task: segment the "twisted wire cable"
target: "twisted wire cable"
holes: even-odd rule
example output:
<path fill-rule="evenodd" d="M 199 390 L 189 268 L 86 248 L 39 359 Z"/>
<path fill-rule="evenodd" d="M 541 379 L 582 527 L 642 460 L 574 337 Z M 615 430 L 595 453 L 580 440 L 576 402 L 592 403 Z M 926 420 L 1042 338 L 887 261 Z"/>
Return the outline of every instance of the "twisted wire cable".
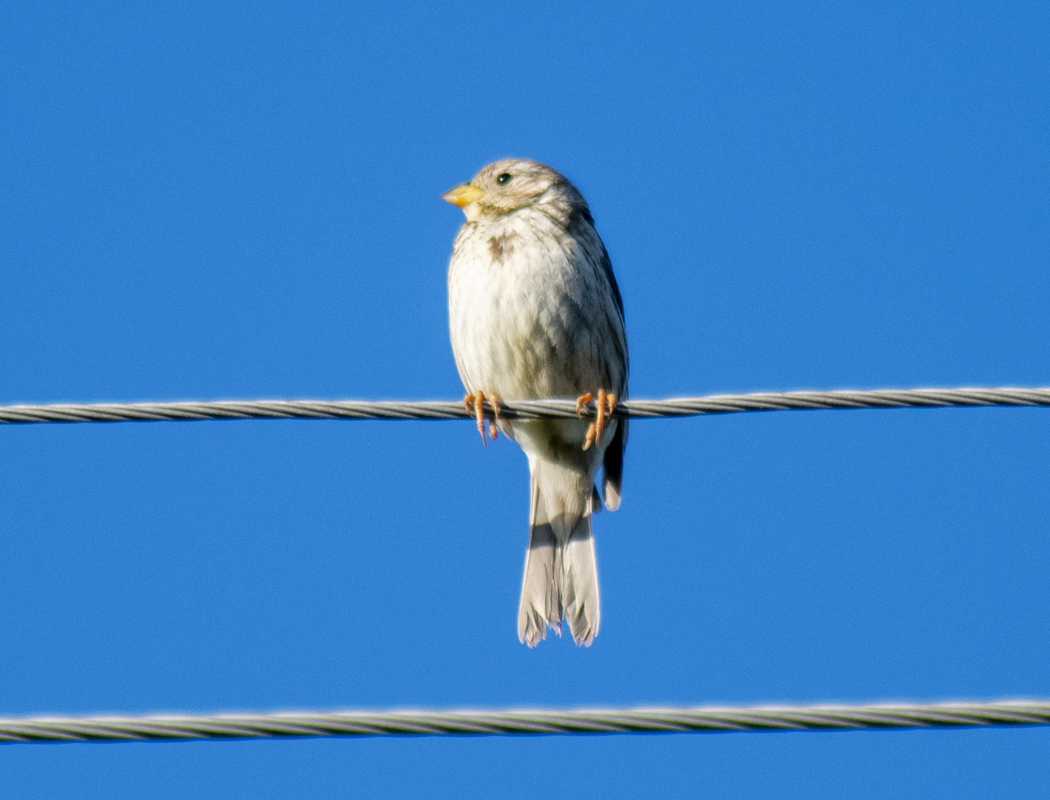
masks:
<path fill-rule="evenodd" d="M 943 728 L 1050 725 L 1050 700 L 1006 700 L 986 702 L 908 703 L 881 704 L 542 710 L 483 710 L 363 712 L 359 711 L 248 713 L 176 715 L 0 718 L 0 743 L 201 740 L 341 736 L 524 735 L 775 731 Z"/>
<path fill-rule="evenodd" d="M 473 418 L 460 401 L 418 401 L 232 400 L 228 401 L 203 401 L 20 405 L 0 406 L 0 424 L 261 419 L 314 419 L 441 420 Z M 614 416 L 636 418 L 678 417 L 760 411 L 834 409 L 971 407 L 980 406 L 1050 406 L 1050 388 L 972 388 L 763 392 L 740 394 L 722 394 L 654 400 L 630 400 L 619 403 Z M 577 416 L 576 402 L 564 399 L 500 401 L 499 416 L 509 419 L 567 418 Z M 594 402 L 584 405 L 583 416 L 595 416 Z M 485 409 L 491 415 L 491 407 L 486 400 Z"/>

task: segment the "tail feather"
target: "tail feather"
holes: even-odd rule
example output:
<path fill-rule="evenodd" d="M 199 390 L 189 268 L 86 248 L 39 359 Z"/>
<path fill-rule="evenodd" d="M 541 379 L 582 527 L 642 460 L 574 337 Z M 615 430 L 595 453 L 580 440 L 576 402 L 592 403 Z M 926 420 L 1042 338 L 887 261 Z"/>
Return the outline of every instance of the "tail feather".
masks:
<path fill-rule="evenodd" d="M 555 578 L 557 571 L 555 564 L 558 548 L 551 524 L 533 524 L 531 528 L 529 546 L 526 553 L 525 568 L 519 607 L 518 630 L 519 640 L 533 647 L 545 638 L 548 624 L 560 636 L 561 607 L 558 592 L 558 583 Z"/>
<path fill-rule="evenodd" d="M 585 535 L 571 537 L 564 550 L 565 577 L 562 586 L 563 613 L 577 645 L 589 646 L 598 632 L 600 617 L 599 592 L 595 549 L 591 528 L 590 516 L 586 515 L 581 519 L 579 527 L 585 527 Z"/>
<path fill-rule="evenodd" d="M 594 488 L 586 476 L 556 464 L 537 460 L 532 465 L 532 505 L 530 517 L 530 542 L 526 556 L 518 623 L 519 639 L 532 647 L 545 638 L 548 626 L 560 635 L 563 615 L 577 645 L 590 645 L 599 631 L 600 607 L 595 549 L 591 528 L 591 514 L 594 507 Z"/>

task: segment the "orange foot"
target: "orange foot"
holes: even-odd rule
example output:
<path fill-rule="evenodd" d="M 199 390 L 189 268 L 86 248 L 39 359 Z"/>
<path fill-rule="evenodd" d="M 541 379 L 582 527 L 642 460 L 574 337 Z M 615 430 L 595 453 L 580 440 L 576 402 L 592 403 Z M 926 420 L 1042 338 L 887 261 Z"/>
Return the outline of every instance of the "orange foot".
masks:
<path fill-rule="evenodd" d="M 483 404 L 487 400 L 492 410 L 493 418 L 488 425 L 488 435 L 492 440 L 496 440 L 498 436 L 497 423 L 500 419 L 498 398 L 492 393 L 486 394 L 479 391 L 465 396 L 463 401 L 468 413 L 472 413 L 476 419 L 478 429 L 484 445 L 487 446 L 484 409 Z"/>
<path fill-rule="evenodd" d="M 604 431 L 607 417 L 611 417 L 617 405 L 617 399 L 615 393 L 608 393 L 603 389 L 598 390 L 596 408 L 597 412 L 596 419 L 589 425 L 583 447 L 584 451 L 593 444 L 599 441 Z M 577 415 L 582 417 L 583 406 L 596 399 L 591 393 L 586 393 L 578 398 L 576 404 Z"/>

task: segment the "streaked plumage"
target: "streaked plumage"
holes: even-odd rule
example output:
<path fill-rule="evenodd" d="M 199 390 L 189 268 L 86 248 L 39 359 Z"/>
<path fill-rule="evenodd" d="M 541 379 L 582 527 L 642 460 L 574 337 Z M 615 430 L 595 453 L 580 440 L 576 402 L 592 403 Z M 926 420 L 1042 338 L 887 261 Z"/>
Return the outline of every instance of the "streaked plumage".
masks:
<path fill-rule="evenodd" d="M 467 219 L 456 237 L 448 275 L 451 341 L 459 373 L 468 393 L 482 392 L 506 400 L 554 397 L 575 398 L 601 389 L 626 398 L 628 359 L 622 302 L 605 248 L 583 197 L 569 181 L 550 167 L 524 159 L 504 159 L 484 167 L 470 182 L 452 189 L 443 197 L 463 209 Z M 605 505 L 614 510 L 619 504 L 627 421 L 610 419 L 595 446 L 584 449 L 588 426 L 587 420 L 501 421 L 499 428 L 519 443 L 528 457 L 531 476 L 530 542 L 526 560 L 518 622 L 519 639 L 534 647 L 545 635 L 548 626 L 559 632 L 563 614 L 577 644 L 590 644 L 599 629 L 600 607 L 591 515 L 601 509 L 594 478 L 602 467 Z"/>

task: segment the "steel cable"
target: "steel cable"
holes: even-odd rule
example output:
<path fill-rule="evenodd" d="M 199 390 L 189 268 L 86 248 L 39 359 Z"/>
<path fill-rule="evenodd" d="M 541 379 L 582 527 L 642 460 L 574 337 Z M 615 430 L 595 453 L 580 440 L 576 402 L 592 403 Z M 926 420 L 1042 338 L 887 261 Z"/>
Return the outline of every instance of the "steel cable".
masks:
<path fill-rule="evenodd" d="M 442 420 L 471 418 L 462 401 L 418 401 L 232 400 L 228 401 L 204 401 L 17 405 L 0 406 L 0 424 L 261 419 L 321 419 Z M 994 406 L 1050 406 L 1050 388 L 951 388 L 937 389 L 801 391 L 713 395 L 652 400 L 627 400 L 618 405 L 615 416 L 637 418 L 679 417 L 759 411 L 885 408 L 924 408 Z M 501 401 L 500 415 L 508 419 L 561 418 L 576 417 L 576 403 L 571 399 Z M 584 407 L 584 415 L 594 415 L 593 402 Z"/>
<path fill-rule="evenodd" d="M 0 743 L 194 740 L 340 736 L 525 735 L 772 731 L 944 728 L 1050 725 L 1050 700 L 1010 700 L 985 702 L 908 703 L 845 705 L 824 705 L 486 711 L 482 710 L 368 712 L 364 711 L 190 714 L 168 715 L 0 718 Z"/>

